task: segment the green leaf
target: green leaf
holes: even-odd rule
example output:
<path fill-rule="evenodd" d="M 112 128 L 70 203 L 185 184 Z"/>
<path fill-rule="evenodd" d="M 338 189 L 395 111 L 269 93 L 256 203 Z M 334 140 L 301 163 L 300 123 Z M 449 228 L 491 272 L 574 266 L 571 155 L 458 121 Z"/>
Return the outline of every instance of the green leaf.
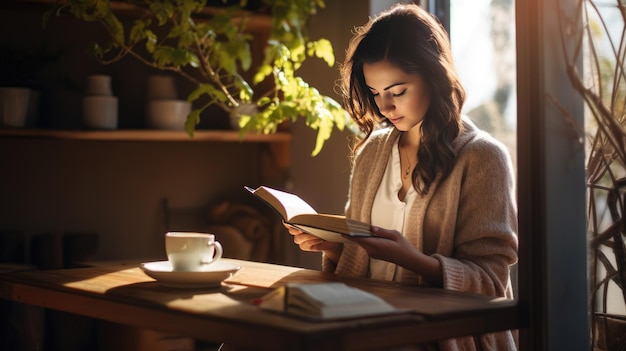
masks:
<path fill-rule="evenodd" d="M 249 70 L 252 64 L 252 56 L 249 44 L 245 42 L 240 45 L 238 49 L 237 56 L 240 60 L 242 69 L 245 71 Z"/>
<path fill-rule="evenodd" d="M 273 71 L 273 67 L 272 66 L 268 64 L 263 64 L 265 65 L 261 65 L 254 77 L 253 80 L 253 84 L 257 84 L 263 81 L 267 76 L 271 75 Z"/>
<path fill-rule="evenodd" d="M 196 125 L 200 122 L 200 110 L 193 110 L 187 117 L 186 119 L 184 128 L 187 133 L 190 137 L 193 137 Z"/>
<path fill-rule="evenodd" d="M 316 139 L 315 147 L 311 154 L 313 157 L 318 155 L 321 151 L 326 140 L 330 138 L 332 131 L 333 125 L 331 119 L 324 119 L 320 115 L 320 124 L 318 128 L 318 131 Z"/>
<path fill-rule="evenodd" d="M 320 39 L 313 42 L 309 42 L 307 45 L 307 52 L 309 56 L 315 56 L 324 60 L 328 65 L 330 67 L 334 66 L 335 62 L 335 58 L 333 49 L 332 45 L 330 41 L 326 39 Z"/>
<path fill-rule="evenodd" d="M 226 71 L 230 75 L 235 73 L 237 68 L 236 63 L 232 56 L 227 50 L 227 46 L 218 44 L 216 43 L 215 51 L 218 56 L 218 66 L 222 69 Z"/>
<path fill-rule="evenodd" d="M 254 93 L 253 89 L 250 86 L 244 79 L 239 76 L 236 76 L 234 82 L 235 86 L 238 88 L 239 92 L 239 99 L 243 102 L 250 102 Z"/>
<path fill-rule="evenodd" d="M 188 50 L 181 48 L 176 48 L 169 46 L 160 46 L 155 49 L 153 55 L 157 65 L 160 67 L 174 66 L 175 67 L 181 67 L 185 66 L 189 64 L 198 64 L 199 61 L 196 55 L 192 52 Z"/>
<path fill-rule="evenodd" d="M 159 26 L 163 26 L 173 15 L 174 11 L 174 7 L 170 2 L 166 1 L 155 1 L 150 3 L 149 8 L 153 13 L 157 19 Z"/>
<path fill-rule="evenodd" d="M 211 84 L 206 83 L 204 84 L 200 84 L 188 97 L 188 101 L 192 102 L 196 100 L 203 95 L 207 95 L 212 98 L 218 101 L 224 102 L 229 101 L 224 93 L 224 92 L 217 88 Z"/>
<path fill-rule="evenodd" d="M 158 38 L 155 33 L 149 30 L 145 30 L 144 34 L 146 37 L 146 43 L 145 47 L 148 52 L 154 54 L 156 47 Z"/>
<path fill-rule="evenodd" d="M 257 102 L 257 106 L 262 107 L 265 105 L 269 104 L 271 101 L 272 100 L 268 97 L 261 97 Z"/>
<path fill-rule="evenodd" d="M 147 38 L 147 36 L 146 32 L 150 31 L 146 27 L 146 22 L 142 20 L 136 20 L 131 28 L 129 37 L 129 41 L 132 45 L 132 43 L 136 43 Z"/>

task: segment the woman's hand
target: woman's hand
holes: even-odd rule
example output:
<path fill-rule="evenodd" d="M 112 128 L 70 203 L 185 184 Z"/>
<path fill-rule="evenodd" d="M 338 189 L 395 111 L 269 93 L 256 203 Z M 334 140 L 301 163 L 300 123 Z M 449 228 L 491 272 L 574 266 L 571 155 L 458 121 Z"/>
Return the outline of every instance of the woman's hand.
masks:
<path fill-rule="evenodd" d="M 379 237 L 346 237 L 360 246 L 367 252 L 370 257 L 381 260 L 391 262 L 410 270 L 420 275 L 432 284 L 437 286 L 441 286 L 443 281 L 443 274 L 440 263 L 438 260 L 419 251 L 399 232 L 394 230 L 389 230 L 373 226 L 370 230 Z"/>
<path fill-rule="evenodd" d="M 408 256 L 412 256 L 419 253 L 406 239 L 400 232 L 393 230 L 389 230 L 374 226 L 370 228 L 376 236 L 374 237 L 346 237 L 362 247 L 368 254 L 372 258 L 386 261 L 398 264 L 401 264 L 401 261 Z"/>
<path fill-rule="evenodd" d="M 315 252 L 323 252 L 329 259 L 335 263 L 337 263 L 343 249 L 343 244 L 324 240 L 312 235 L 305 233 L 298 229 L 285 223 L 283 223 L 288 230 L 290 234 L 294 236 L 293 240 L 295 244 L 299 245 L 300 249 L 304 251 Z"/>

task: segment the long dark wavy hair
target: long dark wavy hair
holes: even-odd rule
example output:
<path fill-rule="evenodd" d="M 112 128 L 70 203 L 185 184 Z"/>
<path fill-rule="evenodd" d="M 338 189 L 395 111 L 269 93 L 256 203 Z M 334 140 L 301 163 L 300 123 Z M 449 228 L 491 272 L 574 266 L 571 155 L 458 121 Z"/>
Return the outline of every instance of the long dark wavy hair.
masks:
<path fill-rule="evenodd" d="M 417 155 L 418 163 L 412 174 L 413 185 L 419 194 L 425 194 L 438 175 L 443 179 L 449 174 L 454 164 L 455 158 L 452 148 L 452 142 L 459 134 L 462 128 L 461 111 L 465 98 L 465 91 L 458 78 L 451 53 L 449 39 L 446 31 L 437 19 L 417 5 L 411 4 L 397 4 L 363 26 L 356 28 L 355 36 L 350 41 L 345 61 L 340 68 L 340 87 L 343 94 L 344 105 L 365 136 L 354 145 L 353 153 L 357 150 L 380 124 L 387 121 L 378 108 L 371 93 L 366 84 L 362 65 L 386 61 L 394 65 L 407 74 L 415 74 L 420 75 L 431 94 L 430 105 L 422 123 L 422 136 Z"/>

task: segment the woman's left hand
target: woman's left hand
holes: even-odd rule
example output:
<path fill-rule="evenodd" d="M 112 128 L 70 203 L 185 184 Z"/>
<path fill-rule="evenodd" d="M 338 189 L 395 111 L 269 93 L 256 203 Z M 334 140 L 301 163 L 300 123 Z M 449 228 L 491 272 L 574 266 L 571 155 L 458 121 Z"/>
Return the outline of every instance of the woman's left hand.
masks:
<path fill-rule="evenodd" d="M 395 230 L 389 230 L 374 226 L 370 228 L 377 237 L 347 237 L 349 239 L 365 249 L 369 256 L 373 258 L 387 261 L 399 264 L 402 259 L 419 253 L 406 239 L 401 233 Z"/>
<path fill-rule="evenodd" d="M 371 258 L 387 261 L 406 268 L 418 274 L 435 286 L 442 286 L 443 282 L 443 274 L 441 266 L 438 260 L 419 251 L 399 232 L 395 230 L 389 230 L 372 226 L 371 231 L 379 237 L 346 237 L 363 248 Z"/>

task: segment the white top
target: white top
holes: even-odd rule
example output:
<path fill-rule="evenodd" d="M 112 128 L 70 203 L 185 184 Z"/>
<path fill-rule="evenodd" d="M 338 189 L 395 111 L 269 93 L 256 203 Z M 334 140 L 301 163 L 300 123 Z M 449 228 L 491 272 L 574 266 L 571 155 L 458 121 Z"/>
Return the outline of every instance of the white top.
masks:
<path fill-rule="evenodd" d="M 397 140 L 390 157 L 380 185 L 378 189 L 373 203 L 371 219 L 372 225 L 386 229 L 398 231 L 404 235 L 404 226 L 407 221 L 409 210 L 418 192 L 411 186 L 403 202 L 399 200 L 398 194 L 402 186 L 402 174 L 400 157 Z M 378 279 L 391 281 L 396 280 L 396 269 L 397 265 L 389 262 L 370 258 L 370 263 L 369 278 Z"/>

